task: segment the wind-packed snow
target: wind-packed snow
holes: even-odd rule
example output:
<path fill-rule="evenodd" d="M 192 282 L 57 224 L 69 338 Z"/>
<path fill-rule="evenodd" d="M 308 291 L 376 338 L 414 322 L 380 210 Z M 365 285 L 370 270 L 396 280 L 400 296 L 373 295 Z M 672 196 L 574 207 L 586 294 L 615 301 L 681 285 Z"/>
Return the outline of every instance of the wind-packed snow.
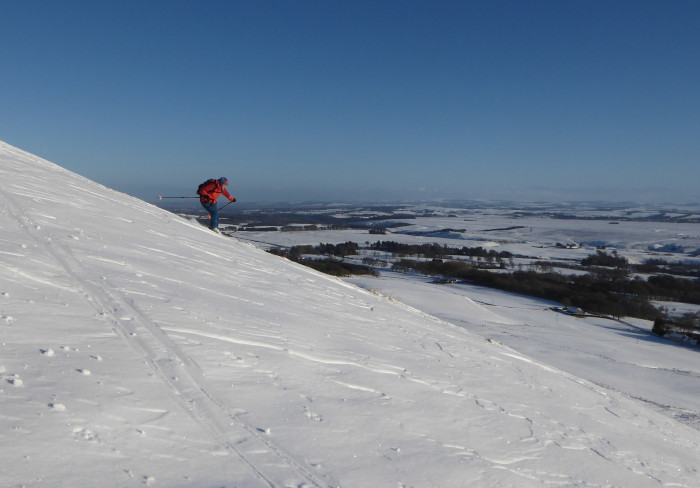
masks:
<path fill-rule="evenodd" d="M 155 486 L 172 487 L 451 487 L 479 486 L 694 487 L 699 484 L 700 432 L 621 392 L 600 386 L 543 361 L 413 307 L 300 266 L 232 238 L 216 235 L 200 225 L 99 185 L 6 144 L 0 147 L 0 486 L 93 487 Z M 460 321 L 484 322 L 484 309 L 470 319 L 469 312 Z M 510 314 L 507 321 L 524 321 Z"/>
<path fill-rule="evenodd" d="M 378 291 L 440 318 L 473 331 L 486 338 L 498 341 L 534 358 L 612 390 L 623 393 L 700 430 L 700 352 L 695 348 L 683 347 L 649 333 L 654 325 L 651 321 L 629 318 L 620 319 L 592 316 L 579 317 L 562 313 L 551 302 L 467 284 L 437 285 L 424 277 L 395 278 L 396 273 L 385 273 L 385 278 L 355 277 L 348 280 L 363 287 Z"/>

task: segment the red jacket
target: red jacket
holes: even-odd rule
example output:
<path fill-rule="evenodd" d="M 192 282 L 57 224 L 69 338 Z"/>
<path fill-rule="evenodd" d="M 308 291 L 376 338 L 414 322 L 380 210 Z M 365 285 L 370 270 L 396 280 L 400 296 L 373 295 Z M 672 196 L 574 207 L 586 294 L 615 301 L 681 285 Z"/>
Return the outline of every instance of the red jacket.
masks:
<path fill-rule="evenodd" d="M 200 198 L 200 202 L 204 204 L 212 203 L 216 202 L 220 195 L 223 194 L 230 201 L 236 201 L 228 192 L 225 186 L 222 186 L 218 180 L 212 179 L 204 183 L 198 191 Z"/>

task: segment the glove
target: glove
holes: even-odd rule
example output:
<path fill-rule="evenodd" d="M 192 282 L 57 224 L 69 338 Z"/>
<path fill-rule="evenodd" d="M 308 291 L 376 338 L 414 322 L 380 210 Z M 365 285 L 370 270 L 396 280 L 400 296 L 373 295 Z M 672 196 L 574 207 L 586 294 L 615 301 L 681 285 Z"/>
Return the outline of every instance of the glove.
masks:
<path fill-rule="evenodd" d="M 232 198 L 229 199 L 230 202 L 236 202 L 236 199 L 232 197 Z"/>

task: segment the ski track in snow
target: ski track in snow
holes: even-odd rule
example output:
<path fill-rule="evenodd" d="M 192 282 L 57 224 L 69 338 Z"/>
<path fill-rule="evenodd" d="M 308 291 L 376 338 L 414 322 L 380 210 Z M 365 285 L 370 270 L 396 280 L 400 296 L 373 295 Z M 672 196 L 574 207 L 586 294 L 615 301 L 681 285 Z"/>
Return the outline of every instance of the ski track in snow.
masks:
<path fill-rule="evenodd" d="M 337 487 L 341 486 L 328 475 L 317 470 L 312 471 L 289 455 L 264 436 L 260 429 L 250 425 L 231 413 L 236 410 L 216 397 L 206 383 L 202 370 L 128 297 L 113 294 L 118 287 L 111 285 L 108 280 L 90 274 L 89 268 L 73 257 L 70 249 L 38 235 L 40 227 L 27 216 L 21 214 L 17 205 L 8 193 L 3 196 L 10 205 L 19 226 L 23 227 L 36 246 L 52 257 L 72 280 L 75 288 L 80 290 L 86 299 L 104 319 L 108 321 L 123 340 L 141 354 L 150 367 L 171 391 L 173 399 L 211 436 L 240 458 L 261 483 L 273 488 L 284 486 L 311 487 Z M 96 434 L 88 429 L 78 428 L 73 433 L 78 437 L 88 440 L 96 440 Z M 22 380 L 15 375 L 6 381 L 15 386 L 22 386 Z M 64 404 L 49 404 L 52 409 L 65 410 Z M 16 270 L 14 271 L 28 279 L 38 279 Z M 53 282 L 38 280 L 42 285 L 56 286 Z M 89 375 L 89 369 L 80 369 L 80 374 Z M 203 246 L 197 246 L 199 251 L 204 251 Z"/>

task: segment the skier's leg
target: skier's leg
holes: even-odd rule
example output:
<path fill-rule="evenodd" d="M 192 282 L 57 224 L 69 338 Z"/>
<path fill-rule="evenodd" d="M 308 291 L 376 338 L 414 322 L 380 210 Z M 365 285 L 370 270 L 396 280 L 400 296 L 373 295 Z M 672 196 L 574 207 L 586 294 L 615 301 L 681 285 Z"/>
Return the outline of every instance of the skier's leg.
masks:
<path fill-rule="evenodd" d="M 212 203 L 202 203 L 202 207 L 207 211 L 210 217 L 210 229 L 218 228 L 218 220 L 219 220 L 217 203 L 216 202 Z"/>
<path fill-rule="evenodd" d="M 216 202 L 209 207 L 209 211 L 211 216 L 211 223 L 210 227 L 212 230 L 218 228 L 219 218 L 218 207 Z"/>

